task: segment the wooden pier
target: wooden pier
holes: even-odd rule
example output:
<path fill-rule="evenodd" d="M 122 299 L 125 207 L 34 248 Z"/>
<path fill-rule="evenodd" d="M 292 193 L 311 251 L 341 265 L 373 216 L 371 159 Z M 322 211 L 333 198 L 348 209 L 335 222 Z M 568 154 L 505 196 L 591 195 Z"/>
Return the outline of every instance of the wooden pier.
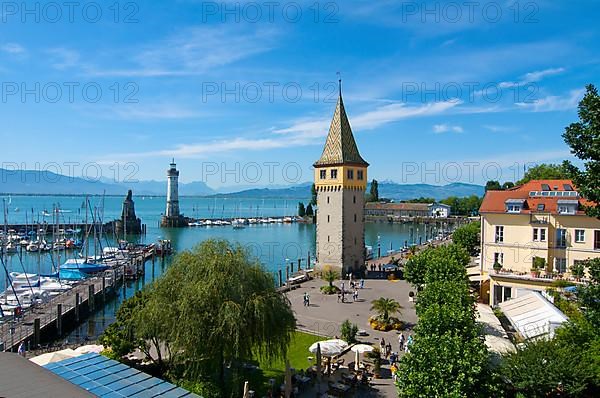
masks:
<path fill-rule="evenodd" d="M 134 278 L 132 270 L 135 270 L 135 274 L 143 274 L 146 261 L 150 259 L 155 260 L 156 254 L 154 249 L 137 252 L 130 259 L 123 259 L 113 265 L 111 270 L 105 271 L 102 275 L 89 278 L 78 283 L 72 288 L 52 298 L 47 303 L 37 304 L 24 310 L 19 316 L 5 317 L 4 322 L 0 324 L 0 351 L 15 351 L 22 341 L 26 344 L 27 350 L 39 347 L 42 341 L 42 334 L 61 337 L 66 329 L 65 324 L 67 318 L 71 323 L 78 324 L 86 317 L 106 302 L 107 298 L 113 296 L 121 285 L 125 288 L 125 280 Z"/>

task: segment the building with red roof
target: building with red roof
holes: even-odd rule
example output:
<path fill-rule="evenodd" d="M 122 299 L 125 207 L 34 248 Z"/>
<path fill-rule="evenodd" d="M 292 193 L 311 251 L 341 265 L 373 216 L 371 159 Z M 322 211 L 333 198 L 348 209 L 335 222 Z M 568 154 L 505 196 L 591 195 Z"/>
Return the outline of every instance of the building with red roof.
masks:
<path fill-rule="evenodd" d="M 509 299 L 517 297 L 533 290 L 543 292 L 558 278 L 580 281 L 573 272 L 573 267 L 590 258 L 600 257 L 600 220 L 586 215 L 584 208 L 593 204 L 581 196 L 571 180 L 535 180 L 508 190 L 487 192 L 480 207 L 482 248 L 481 253 L 481 275 L 489 275 L 489 285 L 484 284 L 482 293 L 489 296 L 490 304 L 494 305 Z"/>

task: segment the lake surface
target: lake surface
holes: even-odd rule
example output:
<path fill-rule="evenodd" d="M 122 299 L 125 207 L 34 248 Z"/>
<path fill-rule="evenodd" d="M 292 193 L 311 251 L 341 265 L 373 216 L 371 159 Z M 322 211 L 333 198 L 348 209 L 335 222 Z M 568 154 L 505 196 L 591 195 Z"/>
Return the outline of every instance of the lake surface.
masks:
<path fill-rule="evenodd" d="M 302 258 L 304 268 L 308 253 L 314 259 L 315 247 L 315 226 L 311 224 L 296 223 L 290 224 L 263 224 L 249 225 L 242 229 L 235 229 L 231 226 L 195 227 L 175 229 L 159 227 L 159 221 L 166 205 L 164 197 L 134 197 L 136 214 L 148 228 L 145 236 L 128 236 L 129 242 L 152 243 L 160 239 L 170 239 L 177 252 L 192 248 L 206 239 L 221 238 L 244 245 L 269 271 L 276 273 L 292 261 Z M 258 217 L 279 217 L 296 215 L 299 200 L 308 203 L 308 198 L 285 199 L 193 198 L 184 196 L 180 200 L 181 212 L 187 216 L 203 218 Z M 52 216 L 44 217 L 43 212 L 51 213 L 56 206 L 61 209 L 61 222 L 73 223 L 85 221 L 85 197 L 50 196 L 13 196 L 4 198 L 8 212 L 7 223 L 52 222 Z M 113 321 L 115 312 L 125 297 L 129 297 L 161 274 L 168 268 L 170 259 L 163 261 L 157 260 L 152 271 L 152 262 L 146 262 L 146 272 L 143 280 L 131 281 L 127 283 L 125 292 L 121 289 L 117 297 L 111 300 L 68 337 L 70 341 L 82 339 L 87 336 L 94 339 Z M 414 243 L 438 233 L 425 225 L 378 223 L 365 223 L 365 244 L 373 247 L 376 255 L 379 241 L 382 255 L 390 249 L 399 249 L 405 242 Z M 8 271 L 51 273 L 54 264 L 64 262 L 64 252 L 59 262 L 48 253 L 39 255 L 23 252 L 22 257 L 17 254 L 7 256 L 6 260 Z M 97 209 L 96 213 L 103 214 L 102 221 L 106 222 L 120 217 L 123 197 L 89 197 L 88 220 L 92 218 L 90 209 Z M 115 239 L 109 236 L 102 239 L 103 245 L 115 245 Z M 0 288 L 5 289 L 5 278 L 0 278 Z M 74 257 L 76 253 L 70 253 L 69 257 Z"/>

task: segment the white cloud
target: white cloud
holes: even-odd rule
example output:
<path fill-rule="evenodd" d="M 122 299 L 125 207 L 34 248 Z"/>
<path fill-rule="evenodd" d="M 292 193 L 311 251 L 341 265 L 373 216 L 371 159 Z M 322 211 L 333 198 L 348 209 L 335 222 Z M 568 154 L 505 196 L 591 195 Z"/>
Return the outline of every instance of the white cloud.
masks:
<path fill-rule="evenodd" d="M 512 132 L 516 130 L 516 128 L 511 126 L 510 126 L 490 125 L 484 125 L 483 128 L 495 133 L 505 133 Z"/>
<path fill-rule="evenodd" d="M 26 49 L 22 46 L 16 43 L 7 43 L 0 46 L 0 50 L 7 53 L 16 55 L 20 55 L 26 53 Z"/>
<path fill-rule="evenodd" d="M 269 50 L 275 43 L 276 30 L 258 28 L 252 31 L 244 30 L 239 26 L 224 24 L 217 26 L 204 26 L 188 28 L 163 40 L 142 47 L 141 51 L 137 52 L 130 61 L 131 65 L 122 68 L 104 69 L 87 69 L 89 74 L 100 76 L 132 76 L 143 77 L 182 76 L 202 74 L 212 69 L 225 66 Z"/>
<path fill-rule="evenodd" d="M 76 51 L 65 48 L 60 47 L 58 48 L 53 48 L 46 51 L 52 57 L 51 66 L 56 69 L 63 70 L 71 68 L 79 65 L 80 58 L 80 54 Z"/>
<path fill-rule="evenodd" d="M 505 88 L 522 87 L 529 84 L 538 82 L 546 77 L 551 76 L 565 72 L 565 68 L 559 67 L 561 68 L 550 68 L 538 71 L 529 72 L 522 76 L 519 81 L 507 81 L 499 83 L 498 86 L 500 88 Z"/>
<path fill-rule="evenodd" d="M 516 104 L 519 108 L 535 112 L 541 112 L 562 111 L 575 109 L 586 91 L 583 89 L 571 90 L 568 95 L 562 96 L 548 96 L 531 102 L 525 103 L 521 102 Z"/>
<path fill-rule="evenodd" d="M 455 125 L 454 126 L 446 124 L 437 124 L 433 126 L 433 129 L 434 133 L 439 134 L 449 132 L 459 133 L 463 133 L 465 131 L 464 130 L 461 126 Z"/>

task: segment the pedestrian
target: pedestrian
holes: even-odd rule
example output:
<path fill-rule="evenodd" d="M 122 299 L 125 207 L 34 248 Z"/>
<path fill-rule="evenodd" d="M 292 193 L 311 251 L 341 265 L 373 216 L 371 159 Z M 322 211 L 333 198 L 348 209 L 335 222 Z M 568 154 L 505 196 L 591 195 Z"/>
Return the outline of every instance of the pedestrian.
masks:
<path fill-rule="evenodd" d="M 359 290 L 355 289 L 354 294 L 354 301 L 358 301 L 358 291 Z"/>
<path fill-rule="evenodd" d="M 339 303 L 341 299 L 341 292 L 338 291 L 337 296 L 337 302 Z"/>
<path fill-rule="evenodd" d="M 391 343 L 387 342 L 389 343 L 386 346 L 386 359 L 390 356 L 392 351 L 391 352 L 392 346 L 391 348 Z"/>
<path fill-rule="evenodd" d="M 360 280 L 360 289 L 364 289 L 364 280 L 362 277 Z"/>
<path fill-rule="evenodd" d="M 410 348 L 413 342 L 413 338 L 412 335 L 409 335 L 409 336 L 406 343 L 405 348 L 405 352 L 408 353 L 410 352 Z"/>
<path fill-rule="evenodd" d="M 398 358 L 398 355 L 394 352 L 392 352 L 390 356 L 390 361 L 392 365 L 396 365 L 395 364 Z"/>
<path fill-rule="evenodd" d="M 384 352 L 386 343 L 384 338 L 381 338 L 380 343 L 380 349 L 383 354 Z"/>
<path fill-rule="evenodd" d="M 18 347 L 18 354 L 24 357 L 26 356 L 26 352 L 25 347 L 23 342 L 21 342 Z"/>
<path fill-rule="evenodd" d="M 345 303 L 345 293 L 343 290 L 341 293 L 341 302 L 344 303 Z"/>
<path fill-rule="evenodd" d="M 382 270 L 382 265 L 380 264 L 378 264 L 378 271 L 381 272 Z"/>
<path fill-rule="evenodd" d="M 310 296 L 307 292 L 306 301 L 306 306 L 309 307 L 310 307 Z"/>
<path fill-rule="evenodd" d="M 306 291 L 303 295 L 303 305 L 306 306 L 307 299 L 307 295 Z"/>
<path fill-rule="evenodd" d="M 341 286 L 342 295 L 345 291 L 345 284 L 342 280 L 341 284 L 340 288 Z"/>
<path fill-rule="evenodd" d="M 404 350 L 405 338 L 403 334 L 404 333 L 400 333 L 399 337 L 398 338 L 399 347 L 399 351 L 403 351 Z"/>

